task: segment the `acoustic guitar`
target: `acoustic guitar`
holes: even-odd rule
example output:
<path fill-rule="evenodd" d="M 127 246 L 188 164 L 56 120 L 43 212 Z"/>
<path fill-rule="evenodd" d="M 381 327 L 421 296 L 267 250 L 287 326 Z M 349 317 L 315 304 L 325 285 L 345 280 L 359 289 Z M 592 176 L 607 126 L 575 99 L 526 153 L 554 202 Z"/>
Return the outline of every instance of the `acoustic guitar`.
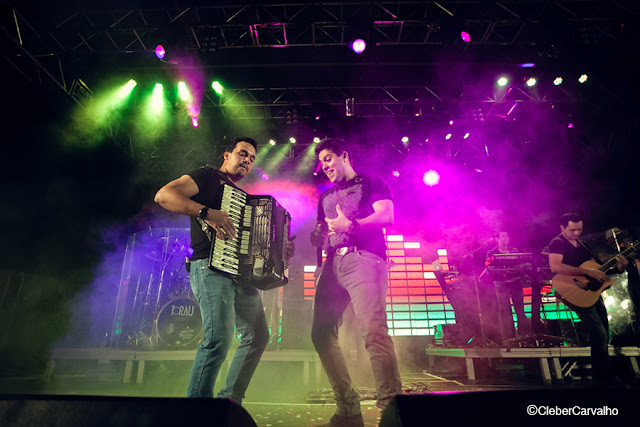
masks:
<path fill-rule="evenodd" d="M 592 306 L 596 303 L 602 292 L 609 288 L 613 282 L 609 277 L 603 283 L 588 276 L 576 276 L 555 274 L 551 282 L 558 294 L 565 300 L 578 307 L 587 308 Z M 601 265 L 591 260 L 583 262 L 580 267 L 585 268 L 595 269 L 606 272 L 618 264 L 618 260 L 614 257 Z M 636 251 L 638 242 L 634 242 L 620 254 L 627 257 Z"/>

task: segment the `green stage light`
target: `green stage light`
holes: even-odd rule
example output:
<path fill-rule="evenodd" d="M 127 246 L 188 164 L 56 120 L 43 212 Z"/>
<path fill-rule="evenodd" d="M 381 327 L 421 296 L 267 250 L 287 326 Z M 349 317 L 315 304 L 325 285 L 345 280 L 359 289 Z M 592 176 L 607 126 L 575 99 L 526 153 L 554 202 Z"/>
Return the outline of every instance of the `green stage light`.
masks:
<path fill-rule="evenodd" d="M 164 104 L 164 93 L 163 84 L 157 83 L 154 87 L 152 95 L 150 99 L 150 105 L 151 109 L 154 113 L 158 113 L 163 110 Z"/>
<path fill-rule="evenodd" d="M 312 173 L 317 161 L 315 152 L 316 144 L 320 142 L 320 138 L 315 136 L 314 140 L 314 144 L 310 144 L 305 150 L 303 154 L 296 167 L 296 174 L 301 175 L 306 175 Z M 315 142 L 317 138 L 318 142 Z"/>
<path fill-rule="evenodd" d="M 133 90 L 137 84 L 137 83 L 134 79 L 130 79 L 118 92 L 117 95 L 118 99 L 123 99 L 129 95 Z"/>
<path fill-rule="evenodd" d="M 222 95 L 224 90 L 224 88 L 220 83 L 219 81 L 213 81 L 211 87 L 212 85 L 212 89 L 219 95 Z"/>
<path fill-rule="evenodd" d="M 181 100 L 186 103 L 187 102 L 191 102 L 192 98 L 191 94 L 185 82 L 182 81 L 178 83 L 178 95 Z"/>
<path fill-rule="evenodd" d="M 286 159 L 290 157 L 291 151 L 292 148 L 290 144 L 283 144 L 273 150 L 270 150 L 269 157 L 268 161 L 264 168 L 267 173 L 271 173 L 277 170 L 281 163 L 283 163 Z"/>

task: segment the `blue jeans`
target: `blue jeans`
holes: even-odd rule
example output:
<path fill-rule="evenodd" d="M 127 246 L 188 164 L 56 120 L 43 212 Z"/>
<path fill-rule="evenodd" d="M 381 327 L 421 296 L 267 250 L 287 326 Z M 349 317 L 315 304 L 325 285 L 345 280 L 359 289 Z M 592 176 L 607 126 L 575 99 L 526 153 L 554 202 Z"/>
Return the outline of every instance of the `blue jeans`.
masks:
<path fill-rule="evenodd" d="M 198 348 L 191 372 L 187 393 L 187 397 L 213 397 L 213 388 L 220 369 L 225 360 L 234 336 L 234 325 L 241 337 L 241 342 L 229 367 L 225 388 L 220 391 L 218 397 L 229 398 L 241 404 L 246 390 L 269 339 L 269 332 L 259 291 L 253 286 L 236 284 L 226 275 L 208 269 L 208 261 L 203 259 L 191 262 L 190 281 L 194 295 L 200 306 L 203 325 L 203 344 Z"/>
<path fill-rule="evenodd" d="M 369 354 L 378 394 L 377 406 L 382 409 L 390 402 L 395 395 L 401 393 L 401 382 L 397 360 L 393 343 L 388 333 L 386 309 L 386 294 L 388 285 L 386 263 L 378 256 L 367 251 L 358 251 L 329 257 L 323 268 L 317 284 L 312 331 L 312 340 L 336 397 L 337 414 L 345 416 L 360 414 L 360 404 L 358 396 L 352 386 L 345 359 L 338 342 L 338 329 L 342 322 L 342 316 L 348 304 L 352 302 L 365 347 Z"/>

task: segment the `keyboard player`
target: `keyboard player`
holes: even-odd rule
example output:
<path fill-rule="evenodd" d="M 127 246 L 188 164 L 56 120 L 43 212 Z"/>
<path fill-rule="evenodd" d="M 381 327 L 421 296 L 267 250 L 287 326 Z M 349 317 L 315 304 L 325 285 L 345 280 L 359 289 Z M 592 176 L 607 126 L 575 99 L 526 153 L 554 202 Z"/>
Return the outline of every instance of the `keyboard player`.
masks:
<path fill-rule="evenodd" d="M 212 206 L 222 206 L 223 189 L 226 184 L 236 188 L 238 183 L 251 172 L 257 153 L 257 141 L 247 137 L 236 138 L 225 150 L 223 163 L 219 169 L 208 166 L 197 169 L 163 186 L 155 196 L 155 202 L 169 211 L 191 217 L 191 246 L 194 251 L 190 264 L 190 284 L 201 311 L 203 327 L 203 342 L 197 351 L 191 373 L 187 393 L 188 397 L 213 398 L 213 389 L 218 374 L 233 340 L 235 326 L 242 338 L 228 369 L 225 387 L 217 394 L 218 398 L 229 398 L 241 404 L 242 399 L 269 339 L 269 332 L 260 295 L 256 288 L 248 284 L 236 283 L 231 275 L 208 267 L 211 244 L 203 223 L 214 230 L 217 239 L 241 242 L 242 238 L 237 231 L 234 221 L 238 221 L 232 209 L 213 209 Z M 287 258 L 293 255 L 293 244 L 290 240 L 287 244 Z"/>
<path fill-rule="evenodd" d="M 486 255 L 486 277 L 495 287 L 499 316 L 500 332 L 502 339 L 506 340 L 517 336 L 521 337 L 530 333 L 530 327 L 529 322 L 525 315 L 524 308 L 524 302 L 522 281 L 526 277 L 516 268 L 507 269 L 501 268 L 496 268 L 494 261 L 494 255 L 499 254 L 519 253 L 518 249 L 509 245 L 510 241 L 509 235 L 507 231 L 499 231 L 495 237 L 497 244 L 494 248 L 489 249 Z M 511 308 L 512 304 L 516 315 L 518 327 L 516 332 Z"/>

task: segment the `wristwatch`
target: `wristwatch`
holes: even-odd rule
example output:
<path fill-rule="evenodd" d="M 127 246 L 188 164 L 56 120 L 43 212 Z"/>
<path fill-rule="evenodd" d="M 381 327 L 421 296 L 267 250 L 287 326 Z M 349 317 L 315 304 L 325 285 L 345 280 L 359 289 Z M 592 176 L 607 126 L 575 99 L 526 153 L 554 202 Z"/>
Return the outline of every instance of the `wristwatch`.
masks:
<path fill-rule="evenodd" d="M 209 208 L 206 206 L 205 206 L 199 210 L 198 215 L 200 219 L 205 220 L 206 220 L 208 216 Z"/>

